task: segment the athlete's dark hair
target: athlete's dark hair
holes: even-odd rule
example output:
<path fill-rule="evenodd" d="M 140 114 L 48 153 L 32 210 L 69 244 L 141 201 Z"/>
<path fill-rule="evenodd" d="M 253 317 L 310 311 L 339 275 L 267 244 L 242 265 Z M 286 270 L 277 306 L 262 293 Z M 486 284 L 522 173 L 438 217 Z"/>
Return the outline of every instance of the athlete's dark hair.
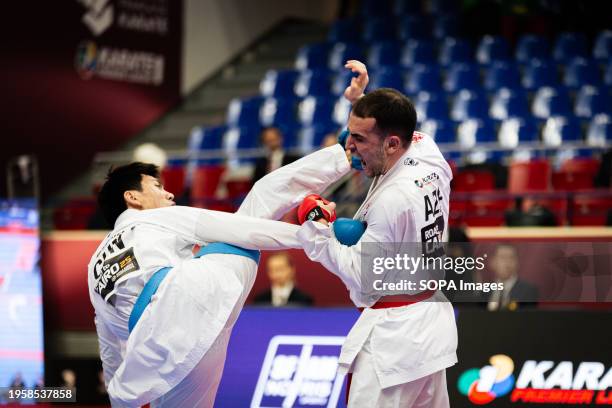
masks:
<path fill-rule="evenodd" d="M 352 114 L 361 118 L 372 118 L 376 119 L 376 127 L 386 134 L 393 133 L 401 138 L 405 148 L 409 147 L 416 124 L 417 115 L 413 104 L 407 97 L 397 90 L 390 88 L 380 88 L 367 94 L 359 99 L 354 105 L 352 109 Z"/>
<path fill-rule="evenodd" d="M 158 167 L 153 164 L 138 162 L 134 162 L 127 165 L 114 168 L 110 168 L 105 181 L 98 195 L 98 204 L 106 220 L 112 228 L 120 214 L 128 208 L 124 198 L 124 192 L 130 190 L 142 191 L 142 175 L 148 175 L 157 178 L 160 176 Z"/>

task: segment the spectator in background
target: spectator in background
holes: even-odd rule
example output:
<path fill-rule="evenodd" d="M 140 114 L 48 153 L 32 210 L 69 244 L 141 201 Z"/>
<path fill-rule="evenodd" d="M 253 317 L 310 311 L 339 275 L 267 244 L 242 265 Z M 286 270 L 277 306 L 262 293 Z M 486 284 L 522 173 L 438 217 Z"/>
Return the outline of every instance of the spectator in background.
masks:
<path fill-rule="evenodd" d="M 61 371 L 61 376 L 62 382 L 61 387 L 73 389 L 77 388 L 76 387 L 76 373 L 71 369 L 65 369 Z"/>
<path fill-rule="evenodd" d="M 9 385 L 9 388 L 24 388 L 25 386 L 24 380 L 21 372 L 16 372 L 11 381 Z"/>
<path fill-rule="evenodd" d="M 539 296 L 537 287 L 519 279 L 518 272 L 520 265 L 517 249 L 513 246 L 508 244 L 501 244 L 496 247 L 495 252 L 490 262 L 494 274 L 494 278 L 496 282 L 504 284 L 503 291 L 492 291 L 488 299 L 487 308 L 490 311 L 497 311 L 504 310 L 513 311 L 521 307 L 535 306 Z"/>
<path fill-rule="evenodd" d="M 286 154 L 283 148 L 283 138 L 279 129 L 275 127 L 268 127 L 263 129 L 260 139 L 262 144 L 266 151 L 266 156 L 264 157 L 258 158 L 255 164 L 255 170 L 252 180 L 253 184 L 267 174 L 277 169 L 298 159 L 299 157 L 292 155 Z"/>
<path fill-rule="evenodd" d="M 254 300 L 256 304 L 265 304 L 275 306 L 308 306 L 313 304 L 313 298 L 295 287 L 295 269 L 290 255 L 286 252 L 275 252 L 268 257 L 266 264 L 266 269 L 271 285 L 270 289 L 256 296 Z"/>

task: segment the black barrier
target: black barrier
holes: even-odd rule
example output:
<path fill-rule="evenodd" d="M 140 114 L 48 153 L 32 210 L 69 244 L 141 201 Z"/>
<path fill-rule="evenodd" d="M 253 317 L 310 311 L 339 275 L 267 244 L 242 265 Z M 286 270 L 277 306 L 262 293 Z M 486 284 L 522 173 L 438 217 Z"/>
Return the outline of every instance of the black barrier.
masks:
<path fill-rule="evenodd" d="M 458 311 L 458 329 L 459 335 L 458 364 L 447 370 L 448 389 L 452 407 L 473 407 L 482 405 L 490 407 L 553 407 L 580 406 L 612 406 L 612 312 L 580 312 L 568 311 L 558 312 L 532 311 L 516 313 L 508 312 L 490 313 L 482 311 Z"/>

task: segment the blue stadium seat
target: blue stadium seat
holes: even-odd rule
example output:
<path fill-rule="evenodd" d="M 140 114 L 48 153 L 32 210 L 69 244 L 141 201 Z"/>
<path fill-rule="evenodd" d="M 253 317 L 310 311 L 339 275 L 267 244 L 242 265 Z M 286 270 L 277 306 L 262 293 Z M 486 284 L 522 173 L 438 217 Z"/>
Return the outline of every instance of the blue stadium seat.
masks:
<path fill-rule="evenodd" d="M 430 21 L 426 16 L 420 15 L 404 15 L 399 18 L 398 25 L 398 31 L 399 39 L 404 42 L 413 39 L 426 39 L 431 37 L 431 26 Z"/>
<path fill-rule="evenodd" d="M 446 99 L 446 94 L 442 92 L 438 93 L 423 92 L 418 93 L 414 101 L 415 109 L 417 113 L 417 117 L 418 121 L 422 121 L 431 119 L 438 120 L 443 120 L 447 121 L 449 117 L 448 103 Z"/>
<path fill-rule="evenodd" d="M 578 142 L 583 140 L 580 122 L 574 117 L 554 116 L 547 119 L 542 130 L 542 141 L 545 146 L 554 147 L 560 147 L 567 142 Z"/>
<path fill-rule="evenodd" d="M 332 73 L 325 69 L 320 70 L 306 70 L 301 72 L 295 83 L 294 92 L 298 97 L 315 96 L 331 96 L 331 79 Z"/>
<path fill-rule="evenodd" d="M 428 119 L 424 120 L 418 128 L 423 132 L 429 135 L 438 143 L 456 143 L 456 132 L 455 125 L 452 121 L 444 120 Z"/>
<path fill-rule="evenodd" d="M 362 35 L 361 40 L 366 43 L 371 43 L 391 41 L 395 41 L 397 37 L 395 28 L 395 24 L 391 23 L 388 18 L 368 18 L 363 22 Z"/>
<path fill-rule="evenodd" d="M 510 59 L 510 54 L 507 42 L 504 38 L 490 35 L 483 36 L 478 45 L 476 53 L 476 59 L 480 64 L 487 65 L 495 61 L 506 61 Z"/>
<path fill-rule="evenodd" d="M 612 107 L 608 90 L 604 88 L 599 88 L 588 85 L 582 87 L 577 94 L 574 112 L 578 117 L 585 118 L 590 118 L 598 114 L 610 112 Z"/>
<path fill-rule="evenodd" d="M 607 114 L 597 114 L 591 121 L 588 127 L 586 138 L 587 144 L 591 146 L 603 146 L 612 142 L 612 118 Z"/>
<path fill-rule="evenodd" d="M 298 146 L 302 152 L 306 153 L 319 148 L 321 145 L 325 136 L 331 133 L 337 133 L 341 127 L 334 123 L 318 123 L 313 125 L 303 127 L 299 130 L 297 139 L 298 141 Z"/>
<path fill-rule="evenodd" d="M 332 80 L 332 87 L 331 87 L 333 95 L 342 95 L 347 87 L 350 85 L 351 79 L 357 75 L 350 71 L 345 69 L 346 70 L 341 71 L 337 74 L 335 76 Z"/>
<path fill-rule="evenodd" d="M 281 123 L 283 122 L 275 124 L 275 125 L 280 131 L 283 137 L 283 147 L 288 149 L 297 148 L 298 146 L 298 140 L 299 132 L 301 128 L 299 124 L 294 122 Z"/>
<path fill-rule="evenodd" d="M 314 96 L 310 96 L 301 101 L 298 106 L 298 114 L 299 122 L 304 126 L 320 123 L 331 123 L 334 105 L 333 99 L 329 98 L 315 98 Z"/>
<path fill-rule="evenodd" d="M 289 97 L 294 96 L 294 88 L 295 82 L 298 76 L 298 72 L 294 70 L 268 70 L 260 84 L 260 91 L 263 96 L 270 97 Z"/>
<path fill-rule="evenodd" d="M 433 19 L 433 24 L 432 31 L 433 37 L 439 40 L 448 37 L 455 37 L 460 35 L 459 24 L 459 20 L 456 15 L 449 14 L 445 14 Z"/>
<path fill-rule="evenodd" d="M 528 90 L 533 91 L 542 87 L 553 87 L 559 84 L 556 64 L 549 61 L 541 60 L 534 60 L 526 64 L 523 74 L 522 81 L 523 87 Z"/>
<path fill-rule="evenodd" d="M 254 149 L 259 147 L 259 140 L 261 128 L 245 127 L 236 127 L 232 126 L 227 128 L 226 132 L 223 135 L 222 147 L 228 159 L 228 166 L 237 166 L 241 164 L 251 163 L 255 161 L 255 159 L 238 159 L 236 154 L 239 149 Z"/>
<path fill-rule="evenodd" d="M 328 34 L 328 41 L 331 43 L 343 42 L 348 43 L 357 41 L 359 37 L 359 25 L 357 21 L 352 19 L 340 19 L 335 21 L 332 25 Z"/>
<path fill-rule="evenodd" d="M 198 165 L 211 165 L 222 164 L 223 159 L 199 159 L 200 152 L 220 150 L 222 148 L 223 136 L 229 127 L 222 125 L 221 126 L 207 127 L 195 127 L 190 134 L 188 145 L 189 164 L 193 166 Z M 253 127 L 258 127 L 258 125 Z"/>
<path fill-rule="evenodd" d="M 564 89 L 549 87 L 543 87 L 537 91 L 534 97 L 532 105 L 532 113 L 537 118 L 546 119 L 552 116 L 571 116 L 571 110 L 569 97 Z"/>
<path fill-rule="evenodd" d="M 341 126 L 346 126 L 349 116 L 351 108 L 352 107 L 349 101 L 347 101 L 342 95 L 335 101 L 333 113 L 332 118 L 333 116 L 333 122 Z"/>
<path fill-rule="evenodd" d="M 470 119 L 478 119 L 483 120 L 488 119 L 488 104 L 486 98 L 481 93 L 467 90 L 461 90 L 455 97 L 451 105 L 450 115 L 452 120 L 459 121 L 464 121 Z"/>
<path fill-rule="evenodd" d="M 335 44 L 330 51 L 328 63 L 328 67 L 333 70 L 343 70 L 345 65 L 346 61 L 351 60 L 355 60 L 364 61 L 364 55 L 360 45 L 353 43 L 344 43 L 340 42 Z"/>
<path fill-rule="evenodd" d="M 566 63 L 570 60 L 576 57 L 581 57 L 585 58 L 588 56 L 587 49 L 587 43 L 586 36 L 582 33 L 565 32 L 558 35 L 554 45 L 552 55 L 554 60 L 559 62 Z"/>
<path fill-rule="evenodd" d="M 469 119 L 459 123 L 457 130 L 457 141 L 462 148 L 473 148 L 482 143 L 490 143 L 498 141 L 494 126 L 489 120 L 473 119 Z"/>
<path fill-rule="evenodd" d="M 486 90 L 493 91 L 502 88 L 517 89 L 521 88 L 521 83 L 519 70 L 514 63 L 497 61 L 492 64 L 486 69 L 483 83 Z"/>
<path fill-rule="evenodd" d="M 604 79 L 604 84 L 608 87 L 612 88 L 612 62 L 611 60 L 605 68 L 603 81 Z"/>
<path fill-rule="evenodd" d="M 600 32 L 595 40 L 593 48 L 593 56 L 596 60 L 604 62 L 608 62 L 612 57 L 612 30 L 605 30 Z"/>
<path fill-rule="evenodd" d="M 591 61 L 583 58 L 575 58 L 565 66 L 563 81 L 566 86 L 573 89 L 579 88 L 585 85 L 597 85 L 601 84 L 601 75 L 597 63 Z"/>
<path fill-rule="evenodd" d="M 532 143 L 538 141 L 538 128 L 534 121 L 528 118 L 520 118 L 514 117 L 502 121 L 498 133 L 498 141 L 500 145 L 505 148 L 515 148 L 525 143 Z"/>
<path fill-rule="evenodd" d="M 472 63 L 474 60 L 474 52 L 471 44 L 468 40 L 449 37 L 444 39 L 441 45 L 438 62 L 444 66 L 447 66 L 453 63 Z"/>
<path fill-rule="evenodd" d="M 410 72 L 406 86 L 406 93 L 415 95 L 421 91 L 436 92 L 441 90 L 441 81 L 440 70 L 436 65 L 416 64 Z"/>
<path fill-rule="evenodd" d="M 449 92 L 457 92 L 463 89 L 474 90 L 478 90 L 482 88 L 481 84 L 479 68 L 476 64 L 457 63 L 449 66 L 444 83 L 444 88 Z"/>
<path fill-rule="evenodd" d="M 547 60 L 550 58 L 550 45 L 546 38 L 537 35 L 525 34 L 519 38 L 515 51 L 515 56 L 516 60 L 522 63 L 528 63 L 534 59 Z"/>
<path fill-rule="evenodd" d="M 316 43 L 302 46 L 298 52 L 295 63 L 295 68 L 299 70 L 314 69 L 322 69 L 327 68 L 328 61 L 328 57 L 330 50 L 330 43 Z"/>
<path fill-rule="evenodd" d="M 291 98 L 278 98 L 268 97 L 263 103 L 260 110 L 260 124 L 263 126 L 279 126 L 282 124 L 290 126 L 297 122 L 296 113 L 296 105 L 299 99 Z"/>
<path fill-rule="evenodd" d="M 525 118 L 530 116 L 529 108 L 526 94 L 521 90 L 513 90 L 506 88 L 502 88 L 495 93 L 492 99 L 489 111 L 489 116 L 494 119 L 499 120 L 503 120 L 516 117 Z"/>
<path fill-rule="evenodd" d="M 385 67 L 387 68 L 382 68 L 375 71 L 370 75 L 370 80 L 369 89 L 376 89 L 385 87 L 390 88 L 401 90 L 404 86 L 404 70 L 397 68 Z"/>
<path fill-rule="evenodd" d="M 259 111 L 264 99 L 262 96 L 256 96 L 246 99 L 234 98 L 228 106 L 226 121 L 228 125 L 235 126 L 259 126 Z"/>
<path fill-rule="evenodd" d="M 401 44 L 394 42 L 380 42 L 372 45 L 369 50 L 367 60 L 367 64 L 368 68 L 377 69 L 381 67 L 392 66 L 400 66 L 400 56 Z"/>
<path fill-rule="evenodd" d="M 407 41 L 402 50 L 400 64 L 405 67 L 411 67 L 415 64 L 430 64 L 435 63 L 436 59 L 433 42 L 429 40 L 416 40 L 412 39 Z"/>

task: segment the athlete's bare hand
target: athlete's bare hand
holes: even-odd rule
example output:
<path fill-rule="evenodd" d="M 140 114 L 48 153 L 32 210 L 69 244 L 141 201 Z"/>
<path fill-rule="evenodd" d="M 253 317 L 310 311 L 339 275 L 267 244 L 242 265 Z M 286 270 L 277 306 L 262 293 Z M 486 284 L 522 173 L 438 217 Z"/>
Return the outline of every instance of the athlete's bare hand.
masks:
<path fill-rule="evenodd" d="M 360 98 L 364 95 L 364 92 L 369 82 L 368 72 L 366 66 L 362 62 L 355 60 L 348 60 L 345 65 L 345 68 L 350 69 L 353 73 L 357 73 L 359 75 L 357 77 L 353 77 L 349 86 L 345 89 L 344 95 L 347 100 L 353 104 Z"/>

